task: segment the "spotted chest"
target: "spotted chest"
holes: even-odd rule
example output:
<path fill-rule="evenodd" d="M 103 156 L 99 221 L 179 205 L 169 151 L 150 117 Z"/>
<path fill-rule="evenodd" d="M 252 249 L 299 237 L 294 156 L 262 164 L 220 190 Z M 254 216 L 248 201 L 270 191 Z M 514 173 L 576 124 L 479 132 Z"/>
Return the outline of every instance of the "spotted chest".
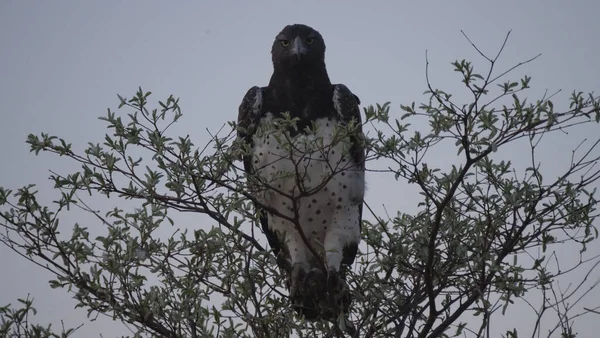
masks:
<path fill-rule="evenodd" d="M 349 138 L 339 137 L 338 123 L 335 118 L 322 118 L 314 121 L 315 131 L 310 133 L 300 133 L 292 138 L 271 128 L 257 132 L 253 138 L 253 166 L 261 181 L 262 189 L 258 192 L 257 197 L 261 203 L 277 211 L 269 216 L 269 227 L 287 240 L 298 238 L 284 235 L 297 230 L 295 224 L 285 217 L 295 219 L 312 246 L 317 249 L 322 249 L 327 232 L 336 229 L 344 235 L 339 238 L 339 242 L 358 242 L 360 234 L 360 219 L 358 210 L 364 196 L 364 173 L 351 158 Z M 262 120 L 264 125 L 269 125 L 273 118 L 269 112 Z"/>

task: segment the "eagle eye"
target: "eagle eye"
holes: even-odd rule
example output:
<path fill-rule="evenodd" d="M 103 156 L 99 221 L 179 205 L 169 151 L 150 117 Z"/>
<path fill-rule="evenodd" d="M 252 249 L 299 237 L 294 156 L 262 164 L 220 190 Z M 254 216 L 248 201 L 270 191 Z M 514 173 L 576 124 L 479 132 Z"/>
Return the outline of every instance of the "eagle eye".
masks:
<path fill-rule="evenodd" d="M 306 43 L 309 44 L 309 45 L 314 43 L 315 39 L 311 37 L 309 37 L 308 39 L 307 37 Z"/>
<path fill-rule="evenodd" d="M 281 40 L 280 41 L 281 45 L 284 47 L 290 46 L 288 45 L 290 44 L 288 40 L 283 39 Z"/>

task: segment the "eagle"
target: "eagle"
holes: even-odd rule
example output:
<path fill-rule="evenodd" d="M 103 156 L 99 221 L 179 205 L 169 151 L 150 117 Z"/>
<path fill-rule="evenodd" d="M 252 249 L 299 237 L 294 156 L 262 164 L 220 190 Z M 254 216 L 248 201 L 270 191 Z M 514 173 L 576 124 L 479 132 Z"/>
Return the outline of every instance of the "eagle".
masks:
<path fill-rule="evenodd" d="M 327 319 L 333 320 L 347 313 L 352 299 L 346 280 L 347 269 L 354 262 L 360 240 L 363 202 L 365 190 L 365 152 L 359 99 L 344 84 L 332 84 L 327 73 L 325 61 L 325 43 L 321 33 L 306 25 L 295 24 L 284 27 L 274 40 L 271 51 L 273 71 L 267 87 L 254 86 L 247 91 L 239 107 L 237 136 L 246 146 L 243 161 L 249 188 L 264 233 L 281 269 L 287 277 L 286 283 L 292 305 L 296 312 L 309 320 Z"/>

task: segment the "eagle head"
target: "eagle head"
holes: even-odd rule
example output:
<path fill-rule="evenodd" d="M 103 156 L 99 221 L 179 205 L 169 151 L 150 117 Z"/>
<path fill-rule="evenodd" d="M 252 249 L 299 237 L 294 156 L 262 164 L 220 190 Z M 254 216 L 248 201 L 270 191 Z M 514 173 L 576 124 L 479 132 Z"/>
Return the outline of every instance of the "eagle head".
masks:
<path fill-rule="evenodd" d="M 278 35 L 273 43 L 271 54 L 273 63 L 283 65 L 308 65 L 316 63 L 323 63 L 325 56 L 325 44 L 323 38 L 320 33 L 307 25 L 299 24 L 287 25 Z"/>

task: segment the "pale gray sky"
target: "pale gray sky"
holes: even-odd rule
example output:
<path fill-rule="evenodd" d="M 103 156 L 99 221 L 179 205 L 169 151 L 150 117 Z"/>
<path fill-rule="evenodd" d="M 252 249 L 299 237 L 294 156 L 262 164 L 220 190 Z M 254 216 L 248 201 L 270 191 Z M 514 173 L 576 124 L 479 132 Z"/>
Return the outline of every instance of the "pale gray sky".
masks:
<path fill-rule="evenodd" d="M 297 2 L 285 1 L 160 2 L 156 1 L 19 1 L 5 0 L 0 3 L 0 96 L 2 120 L 0 124 L 0 185 L 11 189 L 30 183 L 39 184 L 42 198 L 50 201 L 53 194 L 48 170 L 75 170 L 73 164 L 53 156 L 33 156 L 24 141 L 27 134 L 45 132 L 63 137 L 82 147 L 89 141 L 100 142 L 106 130 L 98 117 L 117 105 L 116 93 L 131 97 L 139 85 L 154 93 L 153 99 L 165 99 L 170 93 L 180 97 L 185 119 L 173 131 L 191 135 L 196 145 L 201 145 L 209 138 L 206 129 L 215 130 L 228 120 L 236 119 L 239 101 L 250 86 L 267 84 L 271 72 L 270 49 L 273 37 L 288 23 L 305 23 L 320 31 L 327 44 L 326 61 L 332 81 L 345 84 L 361 98 L 364 105 L 392 101 L 393 111 L 398 112 L 400 103 L 423 102 L 425 50 L 429 51 L 431 78 L 437 87 L 457 91 L 456 98 L 466 98 L 449 63 L 458 58 L 474 59 L 479 66 L 485 65 L 461 34 L 462 28 L 485 53 L 495 54 L 508 30 L 514 30 L 498 67 L 506 68 L 540 53 L 543 57 L 514 73 L 513 80 L 525 73 L 533 77 L 531 96 L 533 100 L 546 91 L 564 90 L 555 99 L 558 107 L 564 107 L 573 88 L 586 92 L 599 89 L 600 67 L 598 62 L 600 26 L 600 2 L 594 1 L 477 1 L 438 2 L 362 1 Z M 61 318 L 70 326 L 86 323 L 76 337 L 110 337 L 126 333 L 121 325 L 102 319 L 88 324 L 83 310 L 73 310 L 74 303 L 64 290 L 51 290 L 47 283 L 49 276 L 0 245 L 0 306 L 30 293 L 35 297 L 40 321 L 59 324 Z M 392 183 L 389 178 L 370 174 L 368 178 L 368 202 L 379 210 L 384 202 L 393 210 L 416 212 L 414 188 L 402 183 Z M 572 149 L 585 137 L 593 139 L 599 134 L 597 125 L 566 135 L 558 136 L 541 149 L 540 160 L 568 161 Z M 582 337 L 593 337 L 599 327 L 597 318 L 587 317 L 576 321 Z M 516 309 L 508 321 L 510 325 L 529 326 Z M 516 161 L 527 157 L 513 146 L 503 153 Z M 458 158 L 440 151 L 436 163 L 454 163 Z M 550 177 L 557 174 L 563 167 L 548 164 Z M 86 220 L 72 218 L 61 223 L 70 228 L 74 222 Z"/>

